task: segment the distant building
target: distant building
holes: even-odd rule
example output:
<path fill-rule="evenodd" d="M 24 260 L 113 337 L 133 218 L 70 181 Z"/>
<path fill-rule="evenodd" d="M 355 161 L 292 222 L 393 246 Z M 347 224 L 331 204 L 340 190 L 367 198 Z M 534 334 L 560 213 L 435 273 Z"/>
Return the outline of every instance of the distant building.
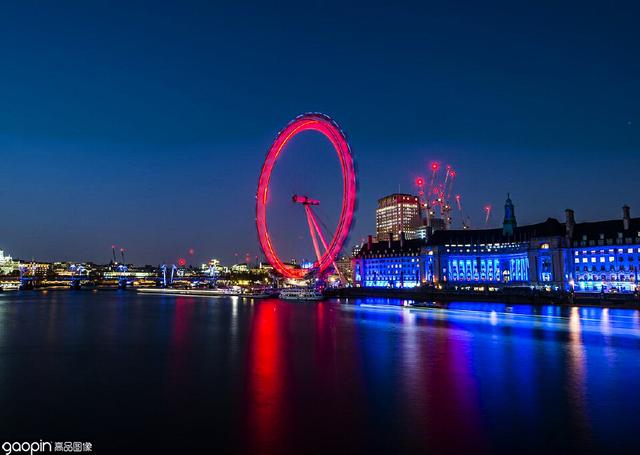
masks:
<path fill-rule="evenodd" d="M 416 223 L 416 219 L 420 219 L 420 205 L 418 197 L 408 194 L 392 194 L 378 200 L 378 206 L 376 212 L 376 234 L 378 240 L 390 239 L 398 239 L 400 232 L 412 232 Z"/>
<path fill-rule="evenodd" d="M 201 272 L 206 274 L 210 276 L 216 276 L 223 272 L 223 268 L 222 268 L 218 259 L 211 259 L 206 263 L 201 264 Z"/>
<path fill-rule="evenodd" d="M 403 235 L 397 240 L 374 241 L 371 236 L 354 258 L 354 285 L 365 287 L 412 287 L 429 284 L 451 287 L 486 286 L 492 287 L 517 286 L 558 289 L 580 293 L 618 292 L 623 293 L 635 292 L 638 288 L 638 272 L 640 268 L 640 218 L 631 218 L 629 206 L 623 207 L 623 219 L 594 222 L 576 223 L 573 210 L 567 210 L 565 223 L 552 218 L 538 224 L 517 226 L 513 202 L 507 197 L 503 228 L 479 230 L 442 230 L 434 232 L 426 239 L 405 240 Z"/>
<path fill-rule="evenodd" d="M 10 256 L 5 256 L 4 251 L 2 250 L 0 250 L 0 265 L 3 265 L 9 262 L 12 262 L 12 257 Z"/>
<path fill-rule="evenodd" d="M 249 272 L 249 266 L 245 263 L 239 263 L 231 266 L 231 272 L 238 273 Z"/>
<path fill-rule="evenodd" d="M 353 262 L 351 256 L 343 256 L 335 261 L 335 265 L 342 276 L 349 284 L 352 283 L 353 273 Z"/>
<path fill-rule="evenodd" d="M 15 271 L 19 269 L 19 262 L 13 260 L 11 256 L 7 255 L 5 257 L 4 251 L 0 249 L 0 274 L 10 274 Z"/>

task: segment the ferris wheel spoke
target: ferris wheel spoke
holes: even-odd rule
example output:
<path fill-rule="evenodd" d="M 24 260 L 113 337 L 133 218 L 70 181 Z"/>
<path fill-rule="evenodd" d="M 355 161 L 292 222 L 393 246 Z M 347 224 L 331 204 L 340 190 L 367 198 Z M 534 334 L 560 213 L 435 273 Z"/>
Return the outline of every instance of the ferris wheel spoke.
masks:
<path fill-rule="evenodd" d="M 318 263 L 321 261 L 322 254 L 320 252 L 314 224 L 313 215 L 309 206 L 310 205 L 304 205 L 310 232 L 313 244 L 314 249 L 317 257 Z M 326 245 L 320 233 L 322 243 L 323 243 L 326 251 Z"/>
<path fill-rule="evenodd" d="M 329 250 L 324 236 L 319 226 L 316 218 L 311 210 L 310 206 L 305 206 L 305 207 L 312 222 L 325 249 L 325 252 Z M 336 272 L 342 281 L 346 282 L 341 272 L 336 265 L 335 261 L 332 261 L 332 264 Z M 320 257 L 319 260 L 320 262 Z"/>

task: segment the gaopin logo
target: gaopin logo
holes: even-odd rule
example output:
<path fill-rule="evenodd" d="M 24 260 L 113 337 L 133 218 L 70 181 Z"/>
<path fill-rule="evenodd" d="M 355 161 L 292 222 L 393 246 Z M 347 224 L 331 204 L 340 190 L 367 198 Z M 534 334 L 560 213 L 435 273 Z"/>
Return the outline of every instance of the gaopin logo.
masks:
<path fill-rule="evenodd" d="M 52 452 L 52 448 L 53 446 L 51 442 L 46 442 L 41 440 L 38 442 L 5 442 L 1 445 L 5 455 L 9 455 L 15 453 L 28 453 L 32 455 L 39 452 Z"/>

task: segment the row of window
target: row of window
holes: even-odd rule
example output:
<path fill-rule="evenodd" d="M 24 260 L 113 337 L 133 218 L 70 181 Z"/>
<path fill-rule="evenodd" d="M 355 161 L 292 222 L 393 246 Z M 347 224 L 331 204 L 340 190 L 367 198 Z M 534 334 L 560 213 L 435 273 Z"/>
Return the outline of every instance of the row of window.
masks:
<path fill-rule="evenodd" d="M 624 271 L 626 270 L 631 271 L 635 271 L 636 267 L 633 265 L 622 265 L 618 266 L 614 265 L 601 265 L 600 267 L 596 266 L 576 266 L 575 269 L 576 272 L 583 271 L 587 272 L 588 271 Z"/>
<path fill-rule="evenodd" d="M 603 263 L 607 262 L 611 263 L 616 261 L 616 256 L 600 256 L 598 257 L 589 257 L 591 258 L 584 257 L 580 258 L 576 257 L 573 261 L 577 264 L 582 263 L 594 263 L 598 262 Z M 617 261 L 622 262 L 626 261 L 631 262 L 637 261 L 640 259 L 636 256 L 628 255 L 617 256 Z"/>
<path fill-rule="evenodd" d="M 588 274 L 578 274 L 575 281 L 591 281 L 614 282 L 620 281 L 629 282 L 635 282 L 636 278 L 635 274 L 622 274 L 624 273 L 616 274 Z"/>
<path fill-rule="evenodd" d="M 574 253 L 575 256 L 583 255 L 604 254 L 606 253 L 611 254 L 617 253 L 622 254 L 626 252 L 627 254 L 631 254 L 635 252 L 640 253 L 640 248 L 619 248 L 615 249 L 611 248 L 606 250 L 602 249 L 598 250 L 576 250 Z"/>
<path fill-rule="evenodd" d="M 453 259 L 448 261 L 448 268 L 443 268 L 443 275 L 449 281 L 460 282 L 471 281 L 506 282 L 513 281 L 524 282 L 529 281 L 529 262 L 527 257 L 514 257 L 516 258 L 502 259 Z"/>

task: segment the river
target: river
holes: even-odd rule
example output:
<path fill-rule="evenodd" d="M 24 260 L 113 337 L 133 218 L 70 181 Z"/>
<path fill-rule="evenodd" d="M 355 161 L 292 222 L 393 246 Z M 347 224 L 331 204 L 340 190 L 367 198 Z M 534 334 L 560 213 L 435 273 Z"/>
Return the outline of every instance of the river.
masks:
<path fill-rule="evenodd" d="M 132 291 L 25 291 L 0 293 L 0 441 L 89 441 L 95 453 L 150 453 L 279 452 L 309 452 L 550 453 L 620 451 L 635 446 L 640 425 L 640 310 L 633 310 L 453 302 L 443 309 L 411 309 L 401 300 L 365 299 L 303 303 L 223 297 L 140 295 Z"/>

